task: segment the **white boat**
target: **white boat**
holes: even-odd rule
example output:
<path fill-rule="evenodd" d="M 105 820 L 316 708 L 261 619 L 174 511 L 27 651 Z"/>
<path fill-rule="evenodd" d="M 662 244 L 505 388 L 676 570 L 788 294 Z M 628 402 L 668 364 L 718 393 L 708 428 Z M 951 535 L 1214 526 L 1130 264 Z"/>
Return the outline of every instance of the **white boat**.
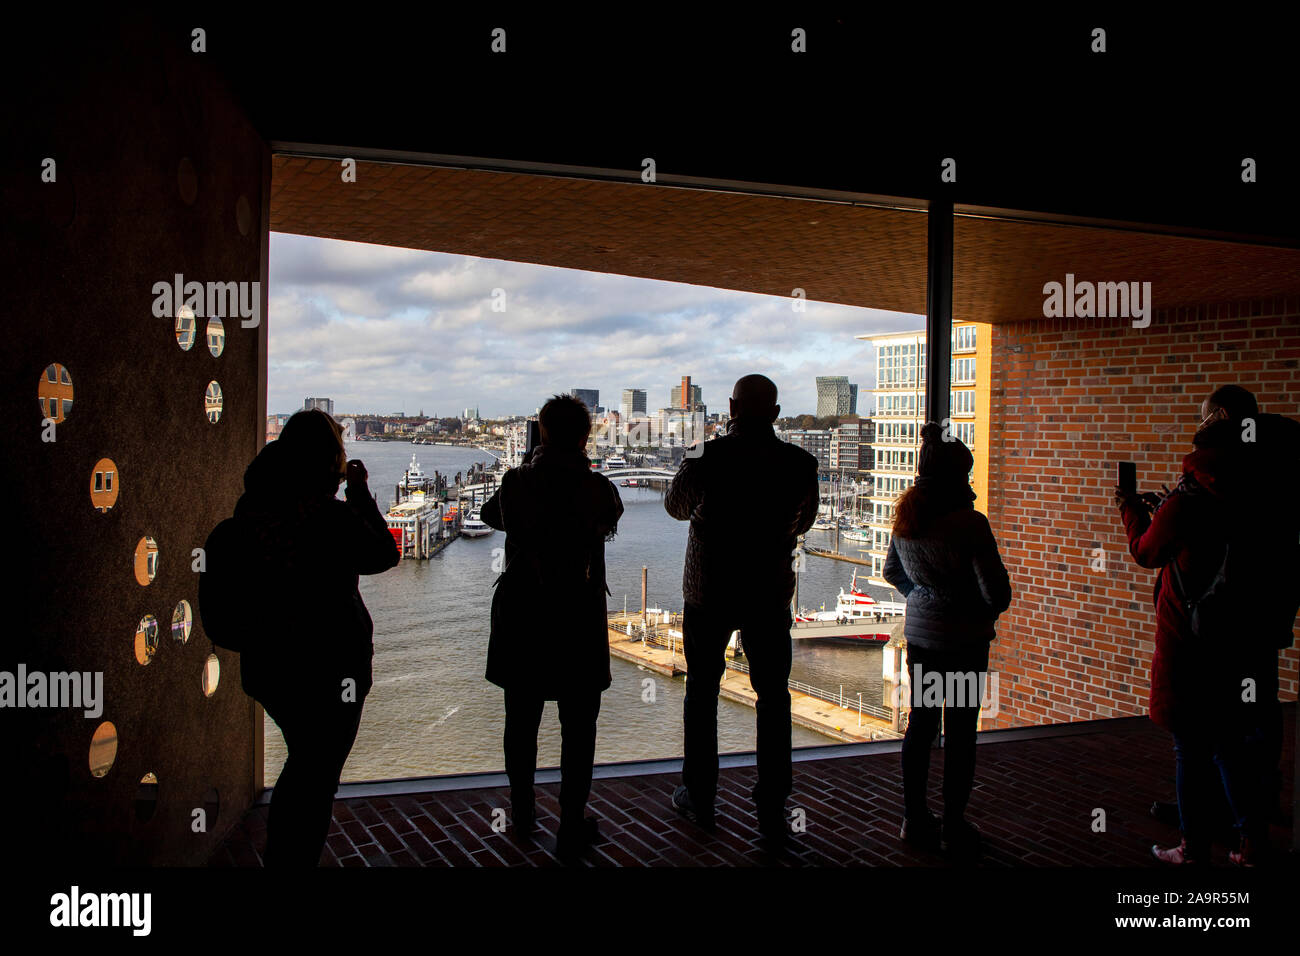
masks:
<path fill-rule="evenodd" d="M 872 538 L 871 534 L 865 530 L 856 528 L 851 530 L 842 531 L 841 534 L 844 539 L 851 541 L 870 542 Z"/>
<path fill-rule="evenodd" d="M 827 518 L 820 518 L 811 526 L 811 530 L 818 531 L 823 531 L 836 530 L 836 524 Z"/>
<path fill-rule="evenodd" d="M 904 612 L 906 605 L 900 602 L 877 602 L 856 583 L 857 571 L 855 567 L 848 592 L 841 588 L 834 611 L 823 610 L 814 612 L 800 611 L 795 616 L 795 625 L 808 625 L 824 622 L 847 624 L 859 623 L 878 623 L 901 616 Z M 836 635 L 836 639 L 879 641 L 888 640 L 888 634 L 864 633 Z"/>
<path fill-rule="evenodd" d="M 493 534 L 496 530 L 482 521 L 480 511 L 476 509 L 468 513 L 461 525 L 461 535 L 468 537 L 481 537 Z"/>
<path fill-rule="evenodd" d="M 615 455 L 604 460 L 604 466 L 606 470 L 617 468 L 625 468 L 629 465 L 626 460 L 621 456 Z"/>

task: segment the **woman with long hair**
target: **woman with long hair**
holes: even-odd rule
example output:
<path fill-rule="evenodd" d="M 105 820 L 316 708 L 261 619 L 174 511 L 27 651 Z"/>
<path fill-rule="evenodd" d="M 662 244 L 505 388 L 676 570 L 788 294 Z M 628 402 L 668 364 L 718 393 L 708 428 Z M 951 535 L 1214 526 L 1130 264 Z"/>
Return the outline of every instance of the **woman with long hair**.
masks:
<path fill-rule="evenodd" d="M 256 629 L 241 654 L 241 682 L 246 693 L 260 702 L 282 732 L 289 753 L 272 794 L 264 861 L 268 867 L 317 865 L 325 841 L 341 772 L 358 731 L 363 703 L 372 683 L 373 625 L 358 590 L 358 574 L 376 574 L 397 565 L 400 555 L 366 483 L 368 474 L 360 460 L 347 461 L 340 426 L 324 412 L 304 409 L 287 420 L 278 439 L 266 445 L 245 472 L 245 491 L 234 510 L 250 552 L 246 557 L 262 587 L 261 612 L 247 626 Z M 348 480 L 344 502 L 335 497 L 342 480 Z"/>
<path fill-rule="evenodd" d="M 899 837 L 918 846 L 943 848 L 955 854 L 975 854 L 979 849 L 979 832 L 964 816 L 974 778 L 977 721 L 984 689 L 995 619 L 1011 604 L 1010 583 L 987 518 L 972 507 L 975 496 L 967 480 L 974 458 L 964 444 L 931 421 L 922 427 L 917 479 L 896 503 L 891 543 L 882 576 L 907 599 L 904 629 L 912 704 L 902 749 L 904 820 Z M 944 731 L 943 817 L 930 811 L 927 796 L 931 747 L 943 717 Z"/>

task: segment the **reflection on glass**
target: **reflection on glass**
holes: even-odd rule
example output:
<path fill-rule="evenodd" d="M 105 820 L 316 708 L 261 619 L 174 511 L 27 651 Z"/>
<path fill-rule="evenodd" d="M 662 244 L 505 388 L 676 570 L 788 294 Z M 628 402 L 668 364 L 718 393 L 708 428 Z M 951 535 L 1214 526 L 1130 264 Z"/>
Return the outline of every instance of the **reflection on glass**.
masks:
<path fill-rule="evenodd" d="M 182 306 L 177 313 L 175 329 L 175 333 L 178 344 L 182 350 L 188 351 L 194 344 L 197 323 L 193 309 L 187 306 Z"/>
<path fill-rule="evenodd" d="M 220 676 L 220 668 L 219 661 L 215 654 L 211 654 L 205 661 L 202 677 L 202 684 L 204 696 L 211 696 L 217 688 Z"/>
<path fill-rule="evenodd" d="M 182 644 L 186 644 L 190 635 L 192 626 L 192 610 L 187 600 L 181 600 L 174 610 L 172 618 L 172 638 Z"/>
<path fill-rule="evenodd" d="M 212 381 L 208 384 L 205 394 L 205 412 L 209 421 L 214 424 L 218 422 L 221 416 L 223 404 L 221 388 L 216 381 Z"/>
<path fill-rule="evenodd" d="M 115 760 L 118 740 L 115 725 L 109 721 L 105 721 L 98 726 L 93 734 L 89 750 L 89 765 L 90 771 L 94 777 L 103 777 L 109 772 Z"/>
<path fill-rule="evenodd" d="M 119 483 L 117 479 L 117 469 L 115 464 L 110 458 L 101 458 L 93 467 L 90 483 L 90 494 L 93 508 L 102 513 L 106 512 L 114 506 L 118 497 Z"/>
<path fill-rule="evenodd" d="M 135 550 L 134 561 L 134 571 L 137 582 L 143 586 L 150 584 L 156 576 L 159 555 L 156 541 L 150 536 L 145 536 L 140 539 Z"/>
<path fill-rule="evenodd" d="M 57 423 L 63 422 L 70 412 L 73 400 L 73 389 L 70 374 L 65 367 L 57 363 L 51 363 L 38 381 L 38 402 L 43 418 L 53 419 Z"/>
<path fill-rule="evenodd" d="M 220 356 L 224 349 L 224 324 L 220 318 L 213 317 L 209 319 L 207 329 L 207 342 L 209 350 L 213 356 Z"/>
<path fill-rule="evenodd" d="M 136 660 L 142 665 L 148 665 L 156 654 L 159 642 L 159 628 L 157 619 L 151 614 L 147 614 L 140 620 L 135 634 L 134 649 Z"/>

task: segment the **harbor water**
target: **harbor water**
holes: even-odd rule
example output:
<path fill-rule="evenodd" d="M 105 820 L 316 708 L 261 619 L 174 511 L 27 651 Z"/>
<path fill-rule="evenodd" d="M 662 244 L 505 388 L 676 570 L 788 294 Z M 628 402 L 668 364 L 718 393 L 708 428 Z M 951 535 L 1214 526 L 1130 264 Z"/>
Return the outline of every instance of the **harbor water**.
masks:
<path fill-rule="evenodd" d="M 458 538 L 430 560 L 406 560 L 381 575 L 361 577 L 360 591 L 374 621 L 374 687 L 366 699 L 359 734 L 343 773 L 344 782 L 503 769 L 501 738 L 504 725 L 502 691 L 484 679 L 493 573 L 493 549 L 504 545 L 503 532 L 479 538 Z M 674 520 L 664 510 L 661 492 L 643 488 L 618 488 L 626 509 L 615 539 L 606 544 L 611 611 L 639 610 L 641 566 L 649 568 L 648 606 L 682 610 L 681 582 L 688 524 Z M 613 684 L 602 696 L 596 755 L 598 763 L 681 756 L 683 678 L 669 679 L 617 658 L 611 661 Z M 801 640 L 795 642 L 792 678 L 838 694 L 842 686 L 847 707 L 857 700 L 882 703 L 881 648 Z M 475 462 L 492 462 L 491 456 L 472 448 L 374 441 L 348 443 L 347 456 L 363 460 L 381 511 L 386 510 L 413 452 L 425 473 L 453 476 Z M 810 557 L 800 578 L 800 602 L 803 607 L 833 609 L 839 588 L 847 588 L 854 564 Z M 753 750 L 755 744 L 754 709 L 723 699 L 718 702 L 720 752 Z M 555 703 L 547 702 L 539 740 L 538 766 L 559 766 L 560 738 Z M 283 739 L 269 716 L 266 720 L 266 785 L 275 783 L 285 756 Z M 795 747 L 835 742 L 816 732 L 796 725 L 792 730 Z M 833 532 L 810 532 L 808 544 L 833 548 Z M 563 607 L 521 609 L 521 615 L 563 614 Z M 866 587 L 879 600 L 891 599 L 889 589 Z M 841 540 L 839 550 L 852 554 L 859 545 Z"/>

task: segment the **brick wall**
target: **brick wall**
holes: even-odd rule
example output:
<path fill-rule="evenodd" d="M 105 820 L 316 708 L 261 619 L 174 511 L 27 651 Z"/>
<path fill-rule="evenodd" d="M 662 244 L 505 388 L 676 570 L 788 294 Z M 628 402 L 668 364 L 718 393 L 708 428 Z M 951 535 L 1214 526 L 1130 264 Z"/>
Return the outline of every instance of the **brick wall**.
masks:
<path fill-rule="evenodd" d="M 1281 298 L 1158 311 L 1147 329 L 1136 329 L 1125 319 L 1041 319 L 992 326 L 989 494 L 984 502 L 1011 577 L 1015 599 L 999 623 L 990 666 L 1000 674 L 1000 714 L 984 727 L 1060 722 L 1146 713 L 1155 620 L 1151 594 L 1156 572 L 1138 568 L 1129 556 L 1121 522 L 1112 501 L 1116 461 L 1136 461 L 1140 490 L 1174 485 L 1200 419 L 1199 403 L 1216 386 L 1234 381 L 1254 391 L 1263 411 L 1300 417 L 1300 298 Z M 1293 646 L 1282 657 L 1283 699 L 1297 699 L 1297 651 Z M 1096 547 L 1105 552 L 1105 572 L 1091 570 Z"/>

